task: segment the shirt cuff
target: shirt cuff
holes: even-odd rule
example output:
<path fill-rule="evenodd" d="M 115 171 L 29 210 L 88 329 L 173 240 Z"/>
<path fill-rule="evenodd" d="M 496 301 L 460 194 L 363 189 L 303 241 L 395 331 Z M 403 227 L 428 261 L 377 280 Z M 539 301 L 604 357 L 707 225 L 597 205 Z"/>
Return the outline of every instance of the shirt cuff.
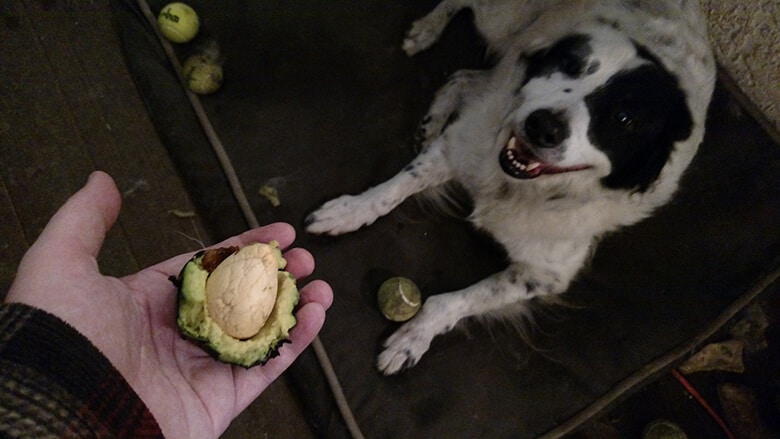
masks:
<path fill-rule="evenodd" d="M 88 339 L 62 320 L 42 310 L 21 304 L 1 304 L 0 309 L 0 432 L 2 437 L 80 437 L 157 438 L 163 437 L 156 421 L 145 405 L 119 372 Z"/>

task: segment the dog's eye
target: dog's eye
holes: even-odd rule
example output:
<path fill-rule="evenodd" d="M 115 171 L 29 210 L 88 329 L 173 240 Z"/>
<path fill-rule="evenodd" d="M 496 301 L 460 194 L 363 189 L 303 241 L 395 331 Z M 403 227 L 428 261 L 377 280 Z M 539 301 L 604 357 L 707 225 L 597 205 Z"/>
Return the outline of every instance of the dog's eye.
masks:
<path fill-rule="evenodd" d="M 614 115 L 615 121 L 622 126 L 627 128 L 633 125 L 633 118 L 629 112 L 623 111 L 619 111 Z"/>

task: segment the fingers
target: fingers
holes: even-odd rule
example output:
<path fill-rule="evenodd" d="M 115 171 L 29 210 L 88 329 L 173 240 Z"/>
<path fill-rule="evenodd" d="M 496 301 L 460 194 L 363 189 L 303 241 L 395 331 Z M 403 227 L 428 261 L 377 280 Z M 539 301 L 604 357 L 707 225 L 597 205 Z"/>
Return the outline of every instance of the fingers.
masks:
<path fill-rule="evenodd" d="M 234 374 L 236 381 L 236 414 L 245 409 L 264 390 L 288 368 L 311 343 L 322 328 L 325 318 L 325 309 L 318 303 L 308 303 L 299 309 L 296 315 L 298 322 L 290 334 L 290 342 L 283 345 L 280 349 L 280 355 L 270 360 L 267 364 L 249 369 L 234 368 Z"/>
<path fill-rule="evenodd" d="M 299 307 L 296 313 L 297 324 L 290 333 L 290 343 L 284 344 L 280 349 L 280 355 L 263 366 L 250 369 L 236 369 L 236 409 L 238 413 L 251 403 L 269 384 L 283 373 L 311 343 L 323 327 L 327 309 L 331 306 L 333 299 L 332 288 L 325 282 L 318 279 L 307 284 L 300 290 L 301 296 Z"/>
<path fill-rule="evenodd" d="M 290 225 L 286 223 L 273 223 L 262 227 L 252 229 L 234 237 L 228 239 L 216 245 L 216 247 L 220 247 L 234 245 L 243 246 L 255 242 L 264 242 L 277 241 L 282 249 L 289 247 L 293 242 L 296 236 L 295 229 Z"/>
<path fill-rule="evenodd" d="M 300 291 L 301 296 L 299 304 L 302 307 L 310 303 L 318 303 L 325 310 L 329 309 L 333 302 L 333 290 L 327 282 L 320 280 L 314 280 L 303 287 Z"/>
<path fill-rule="evenodd" d="M 295 230 L 291 225 L 284 223 L 273 223 L 265 226 L 249 230 L 240 234 L 208 247 L 213 248 L 236 246 L 242 247 L 255 242 L 263 242 L 267 243 L 274 240 L 278 242 L 281 249 L 285 249 L 291 245 L 295 238 Z M 190 259 L 195 252 L 191 252 L 173 257 L 150 268 L 168 275 L 177 275 L 186 262 Z"/>
<path fill-rule="evenodd" d="M 272 359 L 265 365 L 248 369 L 233 367 L 236 384 L 236 414 L 245 408 L 274 380 L 279 377 L 312 342 L 324 324 L 326 310 L 331 306 L 333 299 L 332 287 L 324 281 L 314 280 L 303 286 L 299 286 L 301 295 L 296 314 L 297 323 L 290 333 L 290 342 L 281 346 L 279 356 Z M 295 231 L 292 226 L 282 223 L 277 223 L 248 231 L 219 243 L 214 247 L 221 247 L 234 245 L 243 246 L 253 242 L 268 242 L 272 240 L 278 241 L 282 250 L 291 245 L 295 238 Z M 301 248 L 291 248 L 283 254 L 288 263 L 285 269 L 298 279 L 304 278 L 313 272 L 315 265 L 314 259 L 310 252 Z M 154 266 L 153 270 L 176 275 L 192 254 L 184 254 Z"/>
<path fill-rule="evenodd" d="M 307 250 L 300 248 L 293 248 L 286 252 L 285 252 L 283 256 L 287 262 L 285 270 L 289 272 L 297 279 L 303 278 L 309 275 L 313 272 L 315 264 L 313 256 Z"/>

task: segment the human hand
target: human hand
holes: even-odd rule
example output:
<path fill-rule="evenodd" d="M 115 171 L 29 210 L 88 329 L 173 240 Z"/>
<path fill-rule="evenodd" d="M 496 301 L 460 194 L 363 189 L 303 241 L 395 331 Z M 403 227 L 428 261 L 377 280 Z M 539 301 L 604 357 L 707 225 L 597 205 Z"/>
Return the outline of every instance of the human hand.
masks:
<path fill-rule="evenodd" d="M 298 322 L 291 332 L 290 343 L 281 346 L 280 355 L 263 366 L 247 369 L 217 362 L 197 345 L 180 337 L 176 322 L 176 289 L 168 278 L 177 274 L 193 254 L 180 255 L 121 279 L 100 275 L 96 258 L 107 232 L 117 219 L 121 204 L 121 198 L 111 177 L 101 171 L 90 175 L 88 183 L 62 206 L 24 257 L 5 301 L 25 303 L 52 313 L 71 325 L 88 338 L 117 368 L 153 414 L 166 437 L 218 437 L 235 417 L 280 375 L 312 341 L 324 323 L 325 312 L 332 302 L 332 290 L 326 282 L 314 280 L 300 289 L 301 299 L 296 314 Z M 252 242 L 277 240 L 283 250 L 291 245 L 295 236 L 294 228 L 286 224 L 278 223 L 248 231 L 223 242 L 217 246 L 243 246 Z M 288 262 L 286 269 L 299 279 L 311 274 L 314 268 L 313 256 L 305 249 L 292 248 L 283 255 Z"/>

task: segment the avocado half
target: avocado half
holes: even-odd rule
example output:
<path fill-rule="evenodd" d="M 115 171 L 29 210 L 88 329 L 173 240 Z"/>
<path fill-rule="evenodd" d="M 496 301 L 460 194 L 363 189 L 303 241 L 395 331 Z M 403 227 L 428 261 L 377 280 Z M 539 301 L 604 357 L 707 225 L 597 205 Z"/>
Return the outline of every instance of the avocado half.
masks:
<path fill-rule="evenodd" d="M 278 355 L 278 349 L 283 343 L 288 342 L 289 332 L 297 323 L 293 311 L 300 297 L 295 278 L 289 273 L 282 270 L 286 264 L 276 241 L 270 243 L 277 258 L 279 269 L 277 273 L 278 289 L 276 300 L 268 319 L 256 334 L 246 339 L 238 339 L 230 336 L 209 316 L 206 304 L 206 282 L 211 272 L 229 256 L 238 251 L 238 247 L 232 247 L 204 250 L 197 253 L 185 264 L 179 276 L 174 281 L 178 288 L 178 307 L 177 324 L 182 335 L 197 342 L 218 360 L 227 363 L 239 365 L 247 368 L 264 363 Z"/>

